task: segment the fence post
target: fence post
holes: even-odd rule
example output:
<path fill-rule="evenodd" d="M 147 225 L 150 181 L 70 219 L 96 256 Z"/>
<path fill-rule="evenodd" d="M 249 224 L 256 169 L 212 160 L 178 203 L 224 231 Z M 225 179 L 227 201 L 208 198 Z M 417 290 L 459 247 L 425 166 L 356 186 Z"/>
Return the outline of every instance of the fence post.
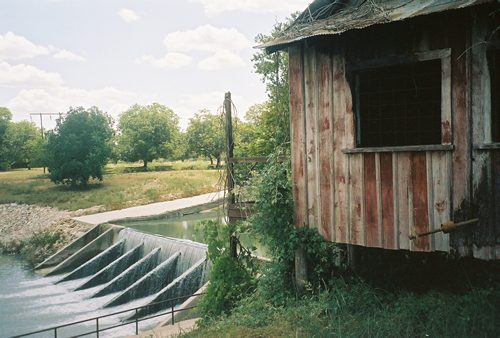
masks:
<path fill-rule="evenodd" d="M 135 328 L 136 326 L 135 334 L 138 335 L 138 310 L 136 307 L 135 312 Z"/>
<path fill-rule="evenodd" d="M 54 330 L 54 338 L 57 338 L 57 327 L 55 327 Z"/>
<path fill-rule="evenodd" d="M 174 307 L 172 304 L 171 311 L 171 317 L 172 325 L 174 325 Z"/>
<path fill-rule="evenodd" d="M 96 318 L 96 334 L 97 338 L 99 338 L 99 318 Z"/>

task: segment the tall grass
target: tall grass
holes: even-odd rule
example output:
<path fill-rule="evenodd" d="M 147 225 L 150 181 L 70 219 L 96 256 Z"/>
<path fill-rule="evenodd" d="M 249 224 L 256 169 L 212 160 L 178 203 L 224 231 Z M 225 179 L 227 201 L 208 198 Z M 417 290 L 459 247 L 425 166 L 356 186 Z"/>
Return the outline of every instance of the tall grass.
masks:
<path fill-rule="evenodd" d="M 184 336 L 189 337 L 498 337 L 500 332 L 500 290 L 499 286 L 492 288 L 473 289 L 463 293 L 458 293 L 431 291 L 422 293 L 387 291 L 374 288 L 359 280 L 346 281 L 340 277 L 332 281 L 328 290 L 307 298 L 290 299 L 286 306 L 274 306 L 257 294 L 245 299 L 231 316 L 219 319 Z"/>

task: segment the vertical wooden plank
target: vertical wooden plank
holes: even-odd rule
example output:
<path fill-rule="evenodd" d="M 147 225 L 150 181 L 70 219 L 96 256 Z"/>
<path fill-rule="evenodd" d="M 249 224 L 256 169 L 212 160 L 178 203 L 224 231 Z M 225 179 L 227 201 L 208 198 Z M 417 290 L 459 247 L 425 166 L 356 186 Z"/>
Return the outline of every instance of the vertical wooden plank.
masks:
<path fill-rule="evenodd" d="M 384 239 L 384 235 L 382 221 L 382 198 L 381 193 L 382 195 L 381 186 L 380 153 L 375 153 L 376 177 L 376 183 L 377 205 L 377 227 L 378 245 L 376 246 L 383 248 Z"/>
<path fill-rule="evenodd" d="M 390 153 L 382 153 L 380 156 L 380 173 L 381 217 L 381 223 L 383 230 L 383 247 L 389 249 L 396 249 L 395 230 L 394 203 L 393 166 L 393 155 Z"/>
<path fill-rule="evenodd" d="M 461 221 L 470 217 L 470 190 L 471 174 L 470 167 L 471 163 L 470 152 L 470 133 L 469 116 L 467 97 L 468 80 L 466 74 L 466 60 L 469 57 L 458 57 L 464 50 L 468 50 L 466 43 L 466 29 L 469 25 L 464 24 L 454 30 L 454 37 L 450 41 L 452 46 L 451 65 L 451 82 L 453 121 L 453 132 L 456 137 L 453 137 L 454 146 L 452 168 L 453 181 L 452 185 L 453 207 L 453 221 Z M 451 243 L 461 254 L 468 255 L 470 247 L 469 239 L 467 235 L 468 231 L 461 231 L 450 234 Z"/>
<path fill-rule="evenodd" d="M 411 168 L 410 153 L 399 153 L 397 156 L 397 162 L 395 165 L 397 174 L 395 175 L 396 181 L 395 187 L 397 195 L 395 199 L 397 203 L 395 207 L 397 218 L 399 249 L 403 249 L 407 250 L 410 249 L 410 240 L 409 242 L 410 228 L 413 223 L 413 214 L 409 211 L 412 209 L 411 172 Z"/>
<path fill-rule="evenodd" d="M 349 158 L 349 180 L 350 208 L 349 210 L 350 214 L 350 226 L 351 238 L 350 243 L 358 245 L 366 245 L 366 238 L 364 222 L 364 184 L 363 180 L 364 168 L 363 154 L 352 154 Z"/>
<path fill-rule="evenodd" d="M 492 171 L 493 173 L 493 205 L 495 206 L 493 212 L 493 223 L 491 226 L 492 230 L 491 239 L 491 243 L 493 254 L 493 258 L 500 259 L 500 220 L 500 150 L 492 151 L 493 163 Z"/>
<path fill-rule="evenodd" d="M 334 190 L 335 192 L 334 197 L 335 237 L 337 242 L 342 243 L 348 243 L 350 237 L 348 223 L 348 210 L 349 204 L 347 186 L 348 173 L 347 171 L 348 159 L 347 155 L 342 153 L 342 149 L 346 148 L 345 127 L 346 129 L 345 117 L 346 107 L 345 92 L 347 83 L 345 80 L 345 61 L 343 55 L 339 54 L 335 54 L 332 58 L 333 78 L 333 145 L 334 143 L 333 154 L 335 159 L 334 166 Z"/>
<path fill-rule="evenodd" d="M 334 204 L 332 183 L 333 171 L 333 158 L 334 154 L 333 150 L 332 119 L 332 97 L 331 93 L 332 85 L 332 72 L 331 59 L 329 54 L 317 53 L 317 71 L 319 75 L 318 101 L 319 117 L 319 165 L 320 169 L 319 176 L 320 208 L 320 215 L 321 231 L 325 239 L 334 241 L 333 220 L 333 210 Z"/>
<path fill-rule="evenodd" d="M 364 181 L 364 218 L 365 220 L 364 225 L 366 229 L 366 245 L 370 247 L 375 247 L 379 246 L 378 221 L 378 201 L 376 171 L 375 153 L 364 154 L 364 173 L 363 177 Z"/>
<path fill-rule="evenodd" d="M 298 227 L 307 226 L 308 222 L 307 217 L 307 194 L 306 183 L 307 179 L 306 168 L 306 150 L 305 145 L 306 141 L 305 132 L 305 118 L 304 95 L 304 76 L 302 46 L 295 45 L 289 48 L 289 72 L 290 94 L 291 135 L 291 153 L 293 184 L 295 225 Z"/>
<path fill-rule="evenodd" d="M 428 201 L 426 155 L 425 153 L 413 153 L 411 156 L 411 182 L 413 190 L 413 214 L 415 231 L 418 233 L 422 233 L 429 230 Z M 418 251 L 430 251 L 430 241 L 429 236 L 425 236 L 419 238 L 414 241 L 414 249 Z"/>
<path fill-rule="evenodd" d="M 318 89 L 317 85 L 316 60 L 316 54 L 315 49 L 310 46 L 304 51 L 305 87 L 306 117 L 306 152 L 307 159 L 306 163 L 307 173 L 307 195 L 308 221 L 309 227 L 319 228 L 319 210 L 318 212 L 319 202 L 317 185 L 318 181 L 317 168 L 318 155 L 317 140 L 318 135 L 317 122 L 318 113 L 317 104 L 317 97 Z"/>
<path fill-rule="evenodd" d="M 449 162 L 448 160 L 450 155 L 445 152 L 430 152 L 431 161 L 432 181 L 428 188 L 432 191 L 433 200 L 432 198 L 430 211 L 431 217 L 431 229 L 439 229 L 442 223 L 449 221 L 451 218 L 450 188 L 451 182 L 451 178 L 449 174 Z M 434 240 L 434 250 L 449 252 L 449 234 L 438 233 L 433 236 Z"/>
<path fill-rule="evenodd" d="M 486 259 L 490 257 L 498 259 L 496 247 L 498 239 L 500 239 L 500 218 L 497 211 L 500 204 L 500 200 L 495 195 L 495 180 L 494 151 L 485 151 L 473 149 L 472 154 L 473 158 L 472 165 L 472 201 L 473 217 L 479 217 L 480 221 L 472 233 L 473 253 L 474 258 Z M 472 144 L 479 144 L 491 142 L 491 79 L 487 56 L 488 45 L 480 42 L 487 40 L 491 33 L 489 29 L 489 20 L 485 20 L 481 15 L 476 13 L 473 17 L 471 45 L 476 47 L 470 49 L 471 68 L 469 77 L 471 90 L 472 130 Z"/>
<path fill-rule="evenodd" d="M 428 221 L 428 229 L 433 231 L 434 227 L 434 220 L 433 209 L 434 197 L 433 180 L 434 180 L 432 168 L 433 165 L 432 160 L 432 152 L 426 152 L 425 155 L 426 172 L 427 184 L 427 199 Z M 431 235 L 429 238 L 429 246 L 431 251 L 435 251 L 435 236 Z"/>
<path fill-rule="evenodd" d="M 348 173 L 348 193 L 349 197 L 348 210 L 348 231 L 350 235 L 350 244 L 366 245 L 366 237 L 364 223 L 363 172 L 363 154 L 356 154 L 354 155 L 349 155 L 347 167 Z M 356 131 L 353 107 L 353 100 L 350 86 L 347 82 L 344 69 L 343 80 L 343 98 L 345 106 L 345 125 L 344 144 L 345 148 L 354 148 L 356 145 Z"/>

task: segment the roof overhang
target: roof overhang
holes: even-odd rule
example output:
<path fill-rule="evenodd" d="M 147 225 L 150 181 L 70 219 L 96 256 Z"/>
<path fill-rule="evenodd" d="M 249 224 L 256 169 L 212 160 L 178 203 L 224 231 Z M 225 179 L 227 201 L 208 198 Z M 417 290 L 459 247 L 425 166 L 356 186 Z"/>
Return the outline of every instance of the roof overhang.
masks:
<path fill-rule="evenodd" d="M 308 7 L 281 36 L 256 47 L 263 49 L 270 53 L 283 49 L 289 45 L 299 41 L 318 36 L 333 35 L 338 35 L 351 30 L 361 29 L 378 24 L 382 24 L 399 21 L 414 17 L 482 4 L 495 2 L 499 0 L 409 0 L 405 1 L 397 0 L 371 0 L 367 1 L 349 0 L 342 2 L 335 0 L 317 0 L 311 3 Z M 320 17 L 322 7 L 326 12 L 328 6 L 333 9 L 332 14 L 325 18 Z M 315 13 L 320 18 L 316 20 Z"/>

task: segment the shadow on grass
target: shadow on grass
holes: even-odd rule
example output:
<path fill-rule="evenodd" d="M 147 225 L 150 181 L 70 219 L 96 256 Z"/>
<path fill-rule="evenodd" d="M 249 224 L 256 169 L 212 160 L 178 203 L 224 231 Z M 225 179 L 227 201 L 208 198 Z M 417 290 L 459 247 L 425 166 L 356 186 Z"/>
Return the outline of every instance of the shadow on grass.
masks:
<path fill-rule="evenodd" d="M 170 171 L 174 171 L 173 165 L 160 165 L 158 166 L 154 166 L 146 168 L 142 167 L 125 167 L 119 172 L 124 173 L 131 173 L 152 172 Z"/>
<path fill-rule="evenodd" d="M 55 185 L 49 189 L 54 191 L 67 192 L 74 192 L 91 191 L 103 189 L 106 185 L 104 182 L 94 182 L 96 183 L 92 183 L 85 185 L 79 185 L 75 186 L 59 184 Z"/>

